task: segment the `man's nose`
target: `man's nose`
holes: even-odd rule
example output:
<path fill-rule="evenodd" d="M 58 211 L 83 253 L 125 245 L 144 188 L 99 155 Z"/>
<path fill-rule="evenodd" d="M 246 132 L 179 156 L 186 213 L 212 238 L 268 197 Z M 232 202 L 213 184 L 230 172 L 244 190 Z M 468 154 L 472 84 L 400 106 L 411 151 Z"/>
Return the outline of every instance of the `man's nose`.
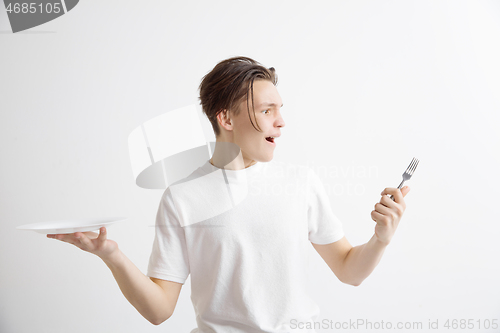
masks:
<path fill-rule="evenodd" d="M 280 115 L 282 114 L 280 114 L 277 120 L 277 127 L 283 127 L 285 126 L 285 122 L 282 116 Z"/>

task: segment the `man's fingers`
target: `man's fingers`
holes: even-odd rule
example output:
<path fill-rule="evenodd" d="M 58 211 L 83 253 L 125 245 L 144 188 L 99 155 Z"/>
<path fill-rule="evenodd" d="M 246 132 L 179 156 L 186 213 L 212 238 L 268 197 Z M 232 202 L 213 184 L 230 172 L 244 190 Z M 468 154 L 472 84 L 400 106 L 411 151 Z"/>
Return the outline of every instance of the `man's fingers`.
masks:
<path fill-rule="evenodd" d="M 388 215 L 386 216 L 392 215 L 392 211 L 391 208 L 387 207 L 384 205 L 380 203 L 377 203 L 375 206 L 375 211 L 383 215 Z"/>
<path fill-rule="evenodd" d="M 90 239 L 96 239 L 98 236 L 98 234 L 94 232 L 83 232 L 83 234 L 87 236 Z"/>
<path fill-rule="evenodd" d="M 390 195 L 394 196 L 395 201 L 398 202 L 399 199 L 399 202 L 402 198 L 402 194 L 401 191 L 397 188 L 387 187 L 389 188 L 385 188 L 381 193 L 382 196 L 386 195 L 384 196 Z"/>
<path fill-rule="evenodd" d="M 385 206 L 389 208 L 395 208 L 398 204 L 394 201 L 388 196 L 387 195 L 383 195 L 381 198 L 380 203 Z"/>
<path fill-rule="evenodd" d="M 401 191 L 403 195 L 404 198 L 407 194 L 408 194 L 410 190 L 409 186 L 404 186 L 401 190 Z"/>
<path fill-rule="evenodd" d="M 89 250 L 93 249 L 92 241 L 84 234 L 80 232 L 76 232 L 78 233 L 75 233 L 75 236 L 80 242 L 83 246 L 85 250 Z"/>
<path fill-rule="evenodd" d="M 107 238 L 107 231 L 105 227 L 101 227 L 99 231 L 100 232 L 98 238 L 97 237 L 98 245 L 99 247 L 103 245 L 105 242 Z"/>
<path fill-rule="evenodd" d="M 394 201 L 387 196 L 382 196 L 381 200 L 380 201 L 381 204 L 387 207 L 398 214 L 401 215 L 403 214 L 405 209 L 406 209 L 406 205 L 403 199 L 402 203 L 398 203 Z"/>
<path fill-rule="evenodd" d="M 66 242 L 70 242 L 72 239 L 71 234 L 56 234 L 54 238 L 58 240 L 60 240 Z"/>
<path fill-rule="evenodd" d="M 47 237 L 69 243 L 79 247 L 80 242 L 75 238 L 73 234 L 47 234 Z"/>
<path fill-rule="evenodd" d="M 380 213 L 374 210 L 371 213 L 372 220 L 378 224 L 381 225 L 387 226 L 389 222 L 387 216 Z"/>
<path fill-rule="evenodd" d="M 86 251 L 93 251 L 98 248 L 105 244 L 107 237 L 107 232 L 105 227 L 101 227 L 98 234 L 94 232 L 76 232 L 72 234 L 47 234 L 47 238 L 51 238 L 70 243 Z"/>
<path fill-rule="evenodd" d="M 403 195 L 403 194 L 400 189 L 396 188 L 385 188 L 381 193 L 382 197 L 384 195 L 393 195 L 394 199 L 395 202 L 400 204 L 404 202 Z M 409 190 L 406 190 L 405 188 L 405 196 L 407 192 L 408 193 Z"/>

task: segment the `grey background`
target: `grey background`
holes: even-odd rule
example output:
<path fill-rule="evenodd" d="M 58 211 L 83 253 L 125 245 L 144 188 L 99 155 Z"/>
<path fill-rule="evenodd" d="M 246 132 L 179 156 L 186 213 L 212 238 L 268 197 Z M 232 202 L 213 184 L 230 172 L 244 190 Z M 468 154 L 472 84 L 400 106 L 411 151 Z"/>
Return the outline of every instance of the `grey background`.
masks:
<path fill-rule="evenodd" d="M 109 228 L 109 237 L 117 241 L 123 252 L 145 273 L 154 235 L 153 225 L 162 190 L 144 190 L 135 185 L 128 156 L 127 137 L 131 131 L 145 121 L 166 112 L 196 102 L 199 80 L 220 60 L 237 55 L 247 55 L 277 69 L 285 123 L 274 158 L 332 171 L 321 175 L 337 216 L 343 221 L 347 237 L 353 245 L 363 244 L 372 236 L 374 223 L 369 216 L 385 187 L 396 187 L 412 156 L 421 160 L 406 197 L 407 209 L 394 238 L 375 272 L 358 288 L 341 284 L 311 247 L 310 292 L 322 309 L 319 320 L 345 321 L 363 319 L 379 322 L 422 322 L 426 329 L 429 319 L 444 324 L 446 319 L 500 319 L 498 188 L 498 177 L 492 176 L 500 163 L 498 123 L 500 80 L 500 6 L 498 1 L 270 1 L 102 2 L 86 0 L 60 18 L 22 33 L 11 34 L 4 7 L 0 9 L 0 178 L 2 189 L 0 196 L 0 332 L 189 332 L 196 324 L 190 297 L 190 279 L 183 287 L 174 316 L 158 327 L 149 324 L 123 297 L 109 270 L 97 257 L 34 232 L 15 230 L 18 225 L 67 218 L 127 216 L 129 220 Z"/>

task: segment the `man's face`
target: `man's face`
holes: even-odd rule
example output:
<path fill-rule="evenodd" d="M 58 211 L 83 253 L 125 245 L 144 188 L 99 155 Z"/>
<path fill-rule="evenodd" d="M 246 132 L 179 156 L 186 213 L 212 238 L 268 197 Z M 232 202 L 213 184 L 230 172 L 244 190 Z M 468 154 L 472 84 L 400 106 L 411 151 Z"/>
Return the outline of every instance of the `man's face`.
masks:
<path fill-rule="evenodd" d="M 239 105 L 239 113 L 237 116 L 231 115 L 233 126 L 233 142 L 239 146 L 242 152 L 243 158 L 246 166 L 250 161 L 250 165 L 255 163 L 251 161 L 264 162 L 268 162 L 272 160 L 277 141 L 277 137 L 281 135 L 281 128 L 286 125 L 281 115 L 280 110 L 283 104 L 280 96 L 276 88 L 273 83 L 267 80 L 256 80 L 253 85 L 255 117 L 262 132 L 257 131 L 252 125 L 249 118 L 246 98 Z M 251 95 L 249 97 L 250 115 L 255 126 L 258 128 L 253 115 Z M 265 138 L 274 137 L 270 142 Z"/>

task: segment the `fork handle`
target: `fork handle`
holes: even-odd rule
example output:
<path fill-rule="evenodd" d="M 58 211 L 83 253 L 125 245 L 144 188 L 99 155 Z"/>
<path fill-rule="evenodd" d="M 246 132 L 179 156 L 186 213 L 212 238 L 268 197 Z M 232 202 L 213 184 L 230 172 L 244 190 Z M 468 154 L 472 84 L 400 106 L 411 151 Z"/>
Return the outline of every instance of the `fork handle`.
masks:
<path fill-rule="evenodd" d="M 403 180 L 397 188 L 400 189 L 401 189 L 401 188 L 403 185 L 405 181 L 404 178 Z M 395 201 L 394 198 L 393 194 L 392 196 L 391 194 L 390 199 L 393 199 L 391 200 Z"/>

